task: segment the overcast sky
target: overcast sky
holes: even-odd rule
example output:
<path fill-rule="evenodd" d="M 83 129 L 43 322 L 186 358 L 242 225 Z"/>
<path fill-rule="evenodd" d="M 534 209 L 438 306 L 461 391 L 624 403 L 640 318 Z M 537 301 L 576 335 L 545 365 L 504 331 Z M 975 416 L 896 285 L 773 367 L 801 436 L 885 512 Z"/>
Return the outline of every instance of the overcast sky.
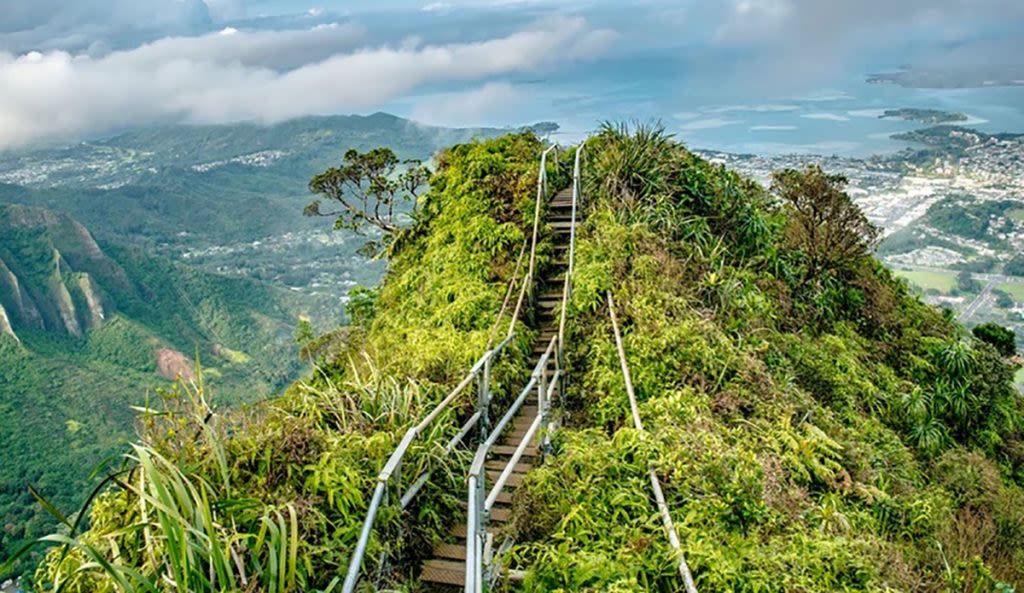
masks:
<path fill-rule="evenodd" d="M 991 64 L 1020 61 L 1024 41 L 1024 0 L 645 0 L 638 2 L 588 0 L 309 0 L 0 0 L 0 149 L 76 141 L 132 126 L 162 123 L 272 122 L 308 114 L 368 112 L 405 102 L 410 115 L 447 122 L 463 113 L 485 120 L 489 110 L 516 99 L 516 81 L 559 77 L 564 72 L 630 56 L 670 56 L 705 74 L 706 82 L 740 98 L 774 86 L 793 91 L 811 87 L 838 71 L 915 63 Z M 665 85 L 679 72 L 665 71 Z"/>

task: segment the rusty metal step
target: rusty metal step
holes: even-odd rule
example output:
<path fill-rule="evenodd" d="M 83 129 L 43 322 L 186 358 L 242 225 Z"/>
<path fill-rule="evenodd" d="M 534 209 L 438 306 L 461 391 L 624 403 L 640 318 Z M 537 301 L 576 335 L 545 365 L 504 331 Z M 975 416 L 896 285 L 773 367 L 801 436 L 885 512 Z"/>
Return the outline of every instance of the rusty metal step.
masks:
<path fill-rule="evenodd" d="M 509 477 L 505 487 L 517 487 L 522 484 L 525 474 L 512 473 Z M 487 470 L 488 481 L 489 479 L 492 484 L 499 478 L 501 471 L 492 470 Z"/>
<path fill-rule="evenodd" d="M 496 455 L 510 456 L 513 455 L 519 444 L 513 445 L 498 444 L 492 447 L 492 452 Z M 523 458 L 536 458 L 539 454 L 539 447 L 532 445 L 525 448 Z"/>
<path fill-rule="evenodd" d="M 424 561 L 421 567 L 420 580 L 425 582 L 458 586 L 465 584 L 465 562 L 443 559 L 431 559 Z"/>
<path fill-rule="evenodd" d="M 467 531 L 466 528 L 466 523 L 463 519 L 449 531 L 449 534 L 457 538 L 465 539 Z M 496 534 L 498 530 L 496 527 L 489 527 L 487 531 L 492 534 Z"/>
<path fill-rule="evenodd" d="M 466 548 L 464 544 L 459 544 L 444 543 L 438 544 L 433 548 L 433 554 L 436 559 L 465 560 L 466 552 Z"/>
<path fill-rule="evenodd" d="M 491 509 L 490 520 L 496 523 L 504 523 L 509 521 L 512 516 L 512 508 L 495 506 Z"/>
<path fill-rule="evenodd" d="M 490 460 L 485 463 L 485 469 L 503 471 L 507 464 L 504 460 Z M 514 471 L 518 473 L 525 473 L 531 471 L 534 464 L 521 462 L 516 464 Z"/>

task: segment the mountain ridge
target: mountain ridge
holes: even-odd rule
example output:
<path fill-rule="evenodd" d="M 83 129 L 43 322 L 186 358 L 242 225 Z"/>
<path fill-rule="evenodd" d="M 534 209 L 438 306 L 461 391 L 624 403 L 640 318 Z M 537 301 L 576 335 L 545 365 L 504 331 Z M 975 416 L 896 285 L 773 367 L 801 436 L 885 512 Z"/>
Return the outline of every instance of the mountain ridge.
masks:
<path fill-rule="evenodd" d="M 655 127 L 607 126 L 586 142 L 582 185 L 585 222 L 578 230 L 572 296 L 567 311 L 565 382 L 558 395 L 559 428 L 547 453 L 518 482 L 504 526 L 485 529 L 515 538 L 501 564 L 517 571 L 522 591 L 679 591 L 676 562 L 648 491 L 650 471 L 658 477 L 698 591 L 923 591 L 1004 592 L 1024 584 L 1024 400 L 1011 384 L 1015 365 L 981 337 L 971 336 L 948 315 L 926 305 L 870 254 L 878 233 L 844 191 L 844 179 L 815 167 L 778 171 L 767 188 L 700 157 Z M 52 551 L 35 574 L 42 586 L 68 577 L 84 588 L 103 588 L 122 576 L 139 589 L 172 590 L 161 568 L 177 562 L 176 585 L 203 592 L 218 550 L 230 550 L 257 585 L 307 591 L 333 590 L 345 573 L 388 458 L 435 406 L 457 387 L 465 390 L 408 451 L 404 487 L 423 474 L 429 482 L 405 511 L 396 496 L 384 500 L 367 546 L 365 587 L 416 590 L 420 563 L 437 545 L 452 544 L 451 518 L 464 514 L 466 472 L 475 444 L 455 455 L 441 454 L 476 409 L 478 393 L 465 375 L 505 325 L 515 329 L 489 381 L 496 416 L 516 397 L 532 346 L 535 292 L 552 288 L 531 285 L 516 320 L 508 305 L 535 219 L 540 221 L 534 264 L 543 271 L 555 250 L 544 214 L 533 211 L 543 142 L 528 133 L 454 146 L 438 157 L 439 166 L 412 222 L 392 238 L 385 280 L 376 288 L 356 292 L 349 304 L 351 324 L 303 341 L 303 351 L 317 366 L 270 402 L 223 415 L 176 409 L 154 422 L 134 451 L 152 488 L 167 481 L 197 494 L 168 499 L 155 521 L 143 487 L 112 487 L 91 507 L 92 526 L 65 557 Z M 609 318 L 612 291 L 644 429 L 634 428 Z M 207 554 L 193 563 L 158 542 L 182 536 Z M 546 176 L 553 191 L 567 185 L 571 157 L 548 162 Z M 221 588 L 237 588 L 233 564 L 223 564 Z M 272 544 L 256 536 L 269 525 L 281 525 Z M 217 517 L 205 532 L 191 517 Z M 155 543 L 130 538 L 145 526 Z M 209 500 L 250 500 L 244 509 Z M 105 558 L 112 568 L 93 568 L 92 557 Z M 181 425 L 204 439 L 181 439 Z"/>

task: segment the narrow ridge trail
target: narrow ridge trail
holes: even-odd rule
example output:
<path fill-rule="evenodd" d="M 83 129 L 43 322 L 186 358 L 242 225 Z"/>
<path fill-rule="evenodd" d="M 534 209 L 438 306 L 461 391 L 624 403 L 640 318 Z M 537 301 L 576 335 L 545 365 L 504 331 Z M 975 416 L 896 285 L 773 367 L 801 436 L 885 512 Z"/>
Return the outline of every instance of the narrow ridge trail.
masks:
<path fill-rule="evenodd" d="M 559 333 L 559 307 L 563 297 L 563 289 L 568 263 L 572 217 L 573 190 L 569 188 L 558 193 L 550 202 L 547 223 L 553 234 L 554 254 L 552 263 L 544 270 L 538 285 L 543 292 L 537 294 L 535 317 L 538 331 L 529 367 L 535 367 L 548 350 L 548 346 Z M 464 513 L 452 517 L 448 540 L 433 547 L 433 556 L 422 563 L 420 581 L 438 590 L 451 590 L 455 587 L 462 588 L 466 582 L 467 526 L 466 517 Z M 487 482 L 494 484 L 526 436 L 538 413 L 538 396 L 533 392 L 519 410 L 491 451 L 491 456 L 485 463 Z M 490 512 L 489 534 L 497 534 L 503 525 L 510 520 L 512 492 L 521 484 L 526 474 L 536 465 L 542 462 L 540 443 L 543 436 L 537 431 L 513 470 Z M 545 372 L 550 380 L 552 370 L 545 366 Z M 555 386 L 554 397 L 560 396 Z"/>

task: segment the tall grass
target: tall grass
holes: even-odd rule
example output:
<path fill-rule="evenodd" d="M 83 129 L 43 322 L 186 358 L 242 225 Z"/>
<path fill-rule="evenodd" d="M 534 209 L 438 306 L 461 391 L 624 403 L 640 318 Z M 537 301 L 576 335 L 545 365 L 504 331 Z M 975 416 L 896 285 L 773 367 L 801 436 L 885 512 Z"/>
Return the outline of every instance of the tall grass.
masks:
<path fill-rule="evenodd" d="M 225 591 L 284 593 L 300 589 L 298 513 L 293 505 L 270 506 L 254 499 L 234 495 L 221 435 L 211 424 L 212 412 L 206 406 L 201 383 L 176 390 L 168 400 L 185 402 L 180 411 L 170 412 L 141 408 L 143 431 L 160 428 L 161 440 L 133 445 L 124 458 L 126 469 L 105 481 L 117 486 L 101 493 L 98 487 L 73 524 L 45 501 L 40 501 L 65 527 L 63 531 L 40 538 L 36 545 L 55 545 L 36 572 L 37 589 L 47 591 L 188 592 Z M 92 530 L 79 534 L 77 528 L 90 505 L 102 509 L 97 517 L 116 513 L 117 526 L 94 525 Z M 187 441 L 201 443 L 202 456 L 191 455 L 192 463 L 175 464 L 162 452 L 174 451 Z M 24 548 L 0 568 L 0 574 L 30 549 Z M 186 436 L 170 440 L 172 424 Z"/>

